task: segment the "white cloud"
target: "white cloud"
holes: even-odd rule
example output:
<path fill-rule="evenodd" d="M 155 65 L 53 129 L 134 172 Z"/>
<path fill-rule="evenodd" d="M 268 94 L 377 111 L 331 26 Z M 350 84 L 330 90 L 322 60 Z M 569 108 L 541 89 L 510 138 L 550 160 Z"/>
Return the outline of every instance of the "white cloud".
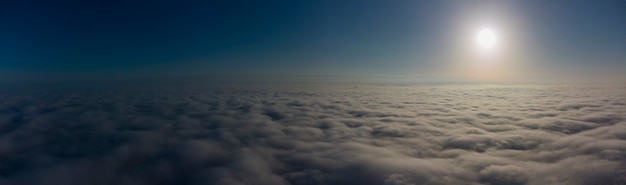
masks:
<path fill-rule="evenodd" d="M 52 182 L 64 184 L 345 184 L 626 184 L 626 100 L 624 88 L 553 87 L 545 86 L 352 86 L 282 86 L 163 90 L 134 90 L 35 92 L 16 92 L 0 100 L 0 184 L 45 184 Z"/>

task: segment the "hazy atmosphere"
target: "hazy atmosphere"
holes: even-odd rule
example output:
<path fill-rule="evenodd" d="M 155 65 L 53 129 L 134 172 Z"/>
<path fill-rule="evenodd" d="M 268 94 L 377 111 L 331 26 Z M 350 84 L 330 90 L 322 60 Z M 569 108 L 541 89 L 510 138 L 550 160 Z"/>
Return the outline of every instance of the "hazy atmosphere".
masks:
<path fill-rule="evenodd" d="M 471 185 L 624 185 L 626 179 L 626 0 L 584 1 L 489 1 L 475 0 L 411 1 L 407 0 L 373 1 L 59 1 L 0 1 L 0 185 L 38 185 L 49 184 L 82 185 L 106 184 L 137 185 L 159 184 L 276 185 L 422 185 L 466 184 Z"/>
<path fill-rule="evenodd" d="M 477 80 L 491 79 L 524 81 L 567 80 L 623 81 L 626 77 L 625 47 L 626 43 L 626 2 L 618 0 L 598 1 L 410 1 L 402 0 L 386 2 L 380 1 L 207 1 L 203 2 L 183 1 L 155 1 L 103 2 L 75 1 L 27 1 L 3 2 L 0 7 L 0 22 L 3 28 L 0 32 L 0 71 L 3 79 L 99 78 L 221 74 L 248 75 L 387 75 L 434 79 Z M 476 35 L 482 29 L 488 29 L 495 34 L 495 45 L 488 51 L 482 51 L 475 43 Z"/>

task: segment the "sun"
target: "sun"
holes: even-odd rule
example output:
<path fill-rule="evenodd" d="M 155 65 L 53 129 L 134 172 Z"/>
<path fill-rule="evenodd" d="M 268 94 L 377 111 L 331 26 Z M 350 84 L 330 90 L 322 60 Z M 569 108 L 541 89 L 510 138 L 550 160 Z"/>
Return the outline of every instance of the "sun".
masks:
<path fill-rule="evenodd" d="M 494 31 L 488 28 L 483 28 L 477 33 L 476 37 L 476 41 L 479 47 L 485 49 L 489 49 L 493 48 L 496 44 L 497 39 L 496 35 Z"/>

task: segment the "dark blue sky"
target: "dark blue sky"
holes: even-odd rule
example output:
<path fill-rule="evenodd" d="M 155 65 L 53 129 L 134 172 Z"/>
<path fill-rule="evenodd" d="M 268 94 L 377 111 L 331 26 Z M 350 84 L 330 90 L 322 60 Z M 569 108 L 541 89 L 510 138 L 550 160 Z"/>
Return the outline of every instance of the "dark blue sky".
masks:
<path fill-rule="evenodd" d="M 626 70 L 626 0 L 590 1 L 408 1 L 230 1 L 226 2 L 158 1 L 26 1 L 4 1 L 0 3 L 0 63 L 1 78 L 53 77 L 66 75 L 75 76 L 103 76 L 189 74 L 348 74 L 454 76 L 457 71 L 449 69 L 461 55 L 465 37 L 473 37 L 474 29 L 486 24 L 493 25 L 511 54 L 507 60 L 525 64 L 526 74 L 567 77 L 582 74 L 612 74 L 614 78 Z"/>

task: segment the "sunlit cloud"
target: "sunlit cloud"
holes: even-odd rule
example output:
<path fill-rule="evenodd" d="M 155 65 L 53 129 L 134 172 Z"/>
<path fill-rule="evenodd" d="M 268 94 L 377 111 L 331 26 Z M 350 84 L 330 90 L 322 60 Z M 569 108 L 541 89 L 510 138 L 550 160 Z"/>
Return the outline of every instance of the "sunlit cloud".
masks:
<path fill-rule="evenodd" d="M 191 88 L 174 91 L 134 90 L 84 91 L 80 93 L 54 92 L 17 92 L 4 96 L 1 104 L 0 171 L 2 184 L 45 184 L 52 182 L 67 184 L 184 184 L 188 183 L 231 184 L 607 184 L 624 183 L 626 144 L 626 101 L 623 88 L 556 87 L 544 86 L 407 86 L 338 85 L 306 87 L 286 86 L 236 88 L 230 87 L 203 89 Z"/>

